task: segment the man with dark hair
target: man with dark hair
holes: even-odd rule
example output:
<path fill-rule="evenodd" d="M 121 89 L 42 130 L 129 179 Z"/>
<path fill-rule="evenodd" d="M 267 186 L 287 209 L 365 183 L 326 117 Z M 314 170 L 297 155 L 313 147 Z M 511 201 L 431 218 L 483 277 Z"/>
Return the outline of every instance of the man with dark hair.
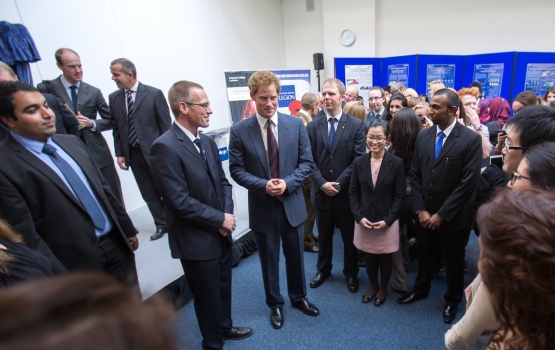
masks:
<path fill-rule="evenodd" d="M 304 180 L 311 174 L 314 165 L 310 152 L 310 146 L 305 128 L 299 118 L 282 114 L 277 111 L 281 85 L 279 79 L 271 71 L 257 71 L 249 79 L 248 84 L 250 95 L 256 106 L 256 114 L 232 126 L 229 145 L 230 161 L 230 172 L 233 179 L 248 190 L 249 214 L 249 225 L 254 232 L 260 259 L 267 305 L 272 309 L 270 320 L 272 326 L 276 329 L 281 329 L 284 321 L 283 311 L 284 299 L 280 292 L 279 269 L 280 240 L 286 262 L 287 288 L 292 306 L 311 316 L 317 316 L 320 310 L 306 299 L 306 287 L 303 252 L 302 225 L 307 217 L 301 187 Z"/>
<path fill-rule="evenodd" d="M 432 99 L 429 117 L 435 126 L 424 130 L 418 134 L 411 163 L 411 185 L 414 211 L 418 216 L 421 232 L 419 239 L 419 271 L 412 291 L 398 299 L 399 304 L 408 304 L 428 296 L 434 271 L 433 264 L 439 243 L 445 260 L 447 289 L 443 317 L 444 323 L 451 323 L 456 316 L 458 304 L 462 301 L 464 285 L 464 254 L 466 233 L 470 227 L 468 221 L 470 197 L 476 188 L 480 174 L 481 156 L 481 136 L 458 123 L 456 115 L 460 105 L 460 101 L 456 93 L 448 89 L 441 89 L 436 92 Z"/>
<path fill-rule="evenodd" d="M 302 188 L 305 201 L 305 204 L 308 216 L 304 223 L 304 251 L 316 253 L 320 250 L 317 244 L 317 239 L 313 232 L 315 217 L 315 209 L 311 199 L 312 185 L 312 181 L 309 176 L 303 183 Z M 305 93 L 301 99 L 302 109 L 297 113 L 297 117 L 302 118 L 305 129 L 318 112 L 320 101 L 317 93 Z"/>
<path fill-rule="evenodd" d="M 102 271 L 117 278 L 121 282 L 137 284 L 134 253 L 138 246 L 136 231 L 123 206 L 115 196 L 96 165 L 91 155 L 79 139 L 71 135 L 55 135 L 55 117 L 41 93 L 32 86 L 18 82 L 2 82 L 0 86 L 0 119 L 10 128 L 10 135 L 0 145 L 0 214 L 16 231 L 22 235 L 26 244 L 49 258 L 55 273 L 71 272 L 82 270 Z"/>
<path fill-rule="evenodd" d="M 65 103 L 65 107 L 79 122 L 79 130 L 77 134 L 85 144 L 102 173 L 118 199 L 123 204 L 123 198 L 120 180 L 114 165 L 114 160 L 102 132 L 113 129 L 112 118 L 109 108 L 100 90 L 93 86 L 82 81 L 83 77 L 83 70 L 79 55 L 73 50 L 66 48 L 60 48 L 55 53 L 57 67 L 62 71 L 62 75 L 55 79 L 38 83 L 37 88 L 42 92 L 50 93 L 58 97 Z M 97 119 L 98 113 L 102 119 Z"/>
<path fill-rule="evenodd" d="M 43 93 L 49 107 L 54 113 L 56 117 L 56 133 L 61 134 L 74 134 L 78 131 L 79 125 L 77 120 L 60 102 L 54 95 L 47 93 Z M 14 82 L 19 81 L 17 76 L 10 66 L 0 61 L 0 82 L 9 81 Z M 7 137 L 9 130 L 6 125 L 0 122 L 0 141 Z"/>
<path fill-rule="evenodd" d="M 231 253 L 233 242 L 231 235 L 236 226 L 233 210 L 232 187 L 226 178 L 215 142 L 209 137 L 202 135 L 198 129 L 208 127 L 212 110 L 206 93 L 201 85 L 187 81 L 178 81 L 170 89 L 168 95 L 171 108 L 176 120 L 169 129 L 152 144 L 150 161 L 153 169 L 152 176 L 168 210 L 168 233 L 172 258 L 180 258 L 188 285 L 195 297 L 195 311 L 200 330 L 203 337 L 202 349 L 222 349 L 225 339 L 244 339 L 252 334 L 251 328 L 233 327 L 231 315 Z"/>
<path fill-rule="evenodd" d="M 313 183 L 313 190 L 317 212 L 317 224 L 320 244 L 317 265 L 317 272 L 310 282 L 310 287 L 315 288 L 323 284 L 325 279 L 330 276 L 332 268 L 333 244 L 333 237 L 336 225 L 339 227 L 343 242 L 343 273 L 346 277 L 348 290 L 354 294 L 358 289 L 359 285 L 358 281 L 357 252 L 353 242 L 355 222 L 350 207 L 348 192 L 352 169 L 352 163 L 355 158 L 365 153 L 366 148 L 364 126 L 360 120 L 344 113 L 341 108 L 341 99 L 345 91 L 345 87 L 341 81 L 331 77 L 325 81 L 322 87 L 322 94 L 324 101 L 324 116 L 317 118 L 309 124 L 307 129 L 312 149 L 313 158 L 316 166 L 311 176 Z"/>
<path fill-rule="evenodd" d="M 113 130 L 115 152 L 119 167 L 123 170 L 132 170 L 142 197 L 145 201 L 154 220 L 156 231 L 149 239 L 154 240 L 161 238 L 167 231 L 166 209 L 164 203 L 152 177 L 151 171 L 157 171 L 150 166 L 150 151 L 152 144 L 156 139 L 170 128 L 171 120 L 167 103 L 162 91 L 156 88 L 142 84 L 137 79 L 136 66 L 129 60 L 122 57 L 111 62 L 110 70 L 112 74 L 112 79 L 120 89 L 109 95 L 110 110 L 115 122 Z"/>
<path fill-rule="evenodd" d="M 389 113 L 385 107 L 385 93 L 383 89 L 379 86 L 375 86 L 370 88 L 368 93 L 369 97 L 369 102 L 370 112 L 366 116 L 365 122 L 364 124 L 366 130 L 371 122 L 375 120 L 387 120 Z"/>

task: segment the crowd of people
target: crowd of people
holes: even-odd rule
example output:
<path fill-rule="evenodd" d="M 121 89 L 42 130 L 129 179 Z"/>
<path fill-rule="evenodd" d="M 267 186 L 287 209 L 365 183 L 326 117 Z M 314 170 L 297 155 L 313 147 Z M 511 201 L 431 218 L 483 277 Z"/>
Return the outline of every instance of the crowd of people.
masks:
<path fill-rule="evenodd" d="M 288 299 L 293 307 L 314 318 L 321 310 L 308 299 L 303 251 L 319 255 L 309 287 L 320 288 L 332 273 L 333 235 L 338 229 L 343 243 L 341 270 L 349 293 L 359 292 L 358 269 L 364 265 L 371 288 L 362 294 L 361 301 L 379 307 L 386 302 L 389 288 L 400 294 L 396 303 L 407 305 L 428 297 L 436 273 L 445 269 L 446 283 L 442 321 L 449 325 L 457 318 L 459 305 L 467 297 L 466 313 L 445 336 L 447 349 L 469 349 L 477 345 L 494 349 L 550 348 L 555 346 L 552 326 L 555 322 L 555 223 L 551 214 L 555 206 L 555 109 L 543 105 L 555 102 L 555 89 L 550 88 L 542 98 L 526 90 L 513 100 L 514 117 L 508 102 L 503 97 L 484 98 L 478 83 L 456 91 L 434 81 L 429 86 L 429 96 L 397 83 L 387 87 L 370 87 L 367 109 L 357 89 L 334 78 L 324 80 L 321 93 L 305 93 L 296 117 L 277 112 L 281 82 L 271 71 L 257 71 L 250 77 L 247 85 L 257 113 L 231 127 L 229 147 L 231 178 L 248 192 L 249 223 L 257 245 L 271 327 L 281 329 L 285 321 L 285 299 L 280 290 L 280 245 L 285 257 Z M 231 183 L 227 180 L 215 142 L 198 131 L 209 126 L 212 110 L 208 96 L 201 84 L 184 80 L 171 85 L 167 102 L 161 90 L 138 82 L 136 66 L 126 58 L 113 59 L 109 68 L 118 89 L 105 102 L 100 90 L 82 81 L 83 72 L 79 54 L 64 47 L 54 53 L 62 75 L 35 87 L 19 82 L 10 67 L 0 62 L 0 163 L 0 287 L 0 335 L 14 344 L 50 339 L 53 329 L 61 335 L 54 340 L 81 347 L 106 328 L 109 317 L 124 339 L 127 327 L 145 328 L 143 341 L 128 348 L 172 348 L 172 337 L 148 336 L 150 329 L 169 335 L 172 313 L 162 300 L 141 305 L 134 254 L 139 245 L 137 232 L 124 207 L 120 182 L 102 131 L 113 129 L 116 164 L 123 170 L 131 169 L 156 225 L 151 241 L 168 234 L 172 258 L 180 259 L 191 293 L 204 349 L 222 349 L 226 340 L 241 340 L 253 334 L 252 328 L 233 325 L 232 314 L 231 236 L 236 227 Z M 465 251 L 472 229 L 480 236 L 479 276 L 465 289 Z M 418 245 L 418 276 L 410 289 L 406 273 L 411 261 L 409 241 Z M 50 325 L 48 315 L 67 309 L 67 318 Z M 129 309 L 139 309 L 152 323 L 131 318 Z M 36 338 L 23 339 L 18 328 L 35 328 Z M 503 154 L 502 169 L 490 163 L 490 155 Z M 32 291 L 38 288 L 45 291 L 33 299 Z M 99 299 L 106 300 L 101 310 L 95 306 Z M 98 275 L 80 274 L 84 271 L 102 273 Z"/>

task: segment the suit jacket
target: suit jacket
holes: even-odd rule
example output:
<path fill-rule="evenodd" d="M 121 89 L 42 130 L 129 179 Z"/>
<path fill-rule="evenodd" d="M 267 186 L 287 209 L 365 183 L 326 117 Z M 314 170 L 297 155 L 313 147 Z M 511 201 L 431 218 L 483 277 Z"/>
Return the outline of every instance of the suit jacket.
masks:
<path fill-rule="evenodd" d="M 77 134 L 79 130 L 79 124 L 77 120 L 61 103 L 55 95 L 48 93 L 43 93 L 49 107 L 54 113 L 56 117 L 56 133 L 61 134 Z"/>
<path fill-rule="evenodd" d="M 150 162 L 150 150 L 153 143 L 156 139 L 170 128 L 171 123 L 171 119 L 168 105 L 162 91 L 156 88 L 139 83 L 135 98 L 134 107 L 135 111 L 133 117 L 134 126 L 140 146 L 141 150 L 146 161 Z M 115 150 L 116 157 L 125 157 L 126 164 L 130 164 L 128 134 L 129 127 L 127 115 L 126 95 L 124 89 L 120 89 L 109 95 L 110 110 L 114 119 L 114 127 L 113 131 Z"/>
<path fill-rule="evenodd" d="M 229 147 L 231 176 L 238 184 L 248 190 L 249 214 L 250 229 L 259 232 L 267 232 L 271 230 L 271 220 L 267 220 L 271 215 L 274 199 L 266 193 L 266 184 L 271 177 L 266 150 L 262 139 L 262 135 L 256 115 L 233 125 L 231 129 Z M 285 212 L 291 226 L 296 227 L 304 223 L 307 217 L 306 209 L 301 184 L 311 174 L 314 165 L 310 152 L 310 146 L 305 128 L 300 118 L 278 113 L 278 130 L 279 168 L 280 178 L 284 180 L 287 188 L 282 197 Z"/>
<path fill-rule="evenodd" d="M 368 113 L 367 113 L 364 124 L 364 127 L 367 129 L 369 125 L 372 121 L 376 120 L 376 112 L 372 110 Z M 387 107 L 386 105 L 383 112 L 380 116 L 380 118 L 386 121 L 389 121 L 391 118 Z"/>
<path fill-rule="evenodd" d="M 370 163 L 371 153 L 360 156 L 353 162 L 351 180 L 349 191 L 350 205 L 356 222 L 359 222 L 362 218 L 366 218 L 372 222 L 384 220 L 389 227 L 398 219 L 400 210 L 402 206 L 406 190 L 406 186 L 404 164 L 402 159 L 388 152 L 385 152 L 380 168 L 376 182 L 376 186 L 373 185 Z"/>
<path fill-rule="evenodd" d="M 168 212 L 168 224 L 169 244 L 173 258 L 193 260 L 207 260 L 219 257 L 221 252 L 220 235 L 218 231 L 224 221 L 224 213 L 233 214 L 232 187 L 225 176 L 217 147 L 213 139 L 200 133 L 200 138 L 207 157 L 206 164 L 196 147 L 186 134 L 174 123 L 169 129 L 152 144 L 150 162 L 153 169 L 152 176 L 163 199 Z M 233 243 L 231 236 L 226 236 L 229 246 Z"/>
<path fill-rule="evenodd" d="M 96 238 L 93 222 L 85 209 L 62 180 L 50 167 L 24 147 L 12 137 L 8 137 L 0 146 L 0 216 L 4 217 L 23 237 L 27 245 L 41 252 L 49 258 L 55 271 L 60 272 L 66 269 L 70 271 L 83 269 L 99 271 L 101 266 L 99 242 Z M 137 235 L 135 229 L 123 206 L 119 203 L 82 142 L 72 135 L 53 135 L 52 139 L 71 156 L 80 167 L 87 178 L 92 189 L 114 223 L 114 229 L 118 231 L 130 250 L 131 248 L 126 238 Z"/>
<path fill-rule="evenodd" d="M 104 99 L 100 89 L 81 81 L 78 93 L 77 104 L 77 108 L 80 113 L 90 119 L 95 121 L 96 125 L 96 131 L 92 131 L 91 128 L 84 128 L 77 132 L 77 135 L 81 137 L 99 168 L 103 168 L 110 165 L 113 165 L 114 161 L 102 132 L 113 128 L 113 122 L 109 107 Z M 44 82 L 37 85 L 37 88 L 42 92 L 52 93 L 62 99 L 73 112 L 76 113 L 73 109 L 73 103 L 61 81 L 61 77 L 51 80 L 49 84 Z M 103 119 L 97 119 L 97 112 L 101 117 Z"/>
<path fill-rule="evenodd" d="M 8 137 L 10 131 L 6 124 L 4 124 L 1 120 L 0 122 L 0 142 L 6 138 Z"/>
<path fill-rule="evenodd" d="M 334 198 L 343 201 L 345 206 L 349 207 L 348 187 L 349 189 L 352 169 L 352 163 L 354 159 L 364 154 L 366 150 L 365 133 L 362 122 L 358 119 L 343 113 L 338 123 L 331 151 L 329 149 L 328 126 L 329 122 L 325 116 L 314 119 L 308 126 L 307 130 L 312 150 L 312 154 L 315 162 L 315 169 L 311 176 L 313 181 L 313 192 L 315 196 L 315 206 L 321 209 L 325 209 L 329 208 L 332 198 L 324 193 L 320 188 L 325 182 L 337 182 L 341 185 L 341 190 Z"/>
<path fill-rule="evenodd" d="M 432 215 L 436 213 L 445 221 L 442 227 L 454 229 L 465 229 L 469 227 L 468 218 L 469 203 L 471 195 L 476 188 L 479 180 L 482 155 L 481 138 L 478 134 L 457 122 L 454 128 L 445 141 L 437 160 L 435 159 L 435 145 L 437 134 L 437 127 L 435 126 L 422 130 L 417 136 L 414 152 L 411 163 L 411 183 L 413 206 L 414 212 L 426 210 Z"/>

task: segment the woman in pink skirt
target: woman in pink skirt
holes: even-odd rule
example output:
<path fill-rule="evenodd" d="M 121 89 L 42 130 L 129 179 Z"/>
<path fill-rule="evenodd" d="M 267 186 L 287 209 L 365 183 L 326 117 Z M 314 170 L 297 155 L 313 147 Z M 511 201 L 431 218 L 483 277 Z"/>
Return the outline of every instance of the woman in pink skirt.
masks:
<path fill-rule="evenodd" d="M 398 215 L 404 199 L 406 190 L 405 172 L 402 159 L 386 151 L 385 147 L 388 143 L 389 129 L 388 123 L 382 120 L 376 120 L 369 125 L 367 135 L 367 145 L 370 152 L 354 160 L 349 191 L 350 205 L 356 222 L 354 236 L 354 245 L 366 253 L 366 268 L 371 287 L 362 297 L 362 303 L 368 303 L 374 299 L 374 306 L 380 306 L 386 301 L 387 289 L 392 269 L 392 254 L 399 249 L 399 230 Z M 381 287 L 378 283 L 378 269 L 381 277 Z"/>

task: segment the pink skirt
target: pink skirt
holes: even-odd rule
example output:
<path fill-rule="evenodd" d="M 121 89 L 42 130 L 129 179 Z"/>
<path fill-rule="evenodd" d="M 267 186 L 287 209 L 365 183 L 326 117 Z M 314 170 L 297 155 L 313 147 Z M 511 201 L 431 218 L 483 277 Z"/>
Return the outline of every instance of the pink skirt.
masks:
<path fill-rule="evenodd" d="M 399 250 L 399 223 L 397 219 L 391 226 L 384 229 L 367 229 L 355 222 L 354 239 L 354 243 L 355 247 L 364 252 L 375 254 L 384 254 L 393 253 Z"/>

